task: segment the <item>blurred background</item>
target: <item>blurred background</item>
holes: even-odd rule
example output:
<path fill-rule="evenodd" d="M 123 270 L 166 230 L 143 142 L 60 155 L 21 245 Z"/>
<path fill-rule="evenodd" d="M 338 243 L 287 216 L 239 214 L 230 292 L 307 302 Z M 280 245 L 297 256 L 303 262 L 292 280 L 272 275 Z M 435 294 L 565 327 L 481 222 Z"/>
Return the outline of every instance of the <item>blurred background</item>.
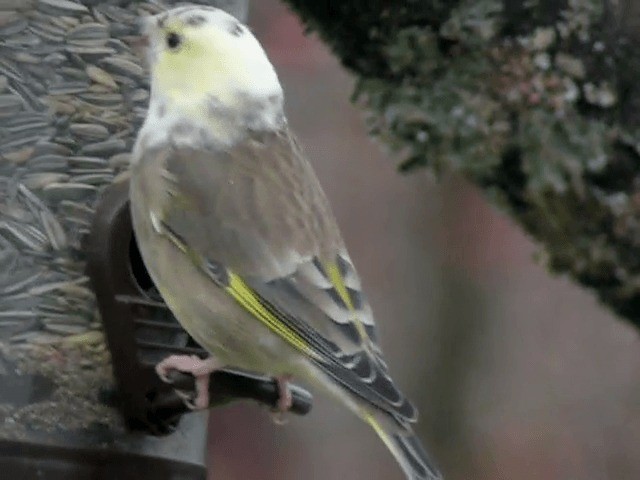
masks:
<path fill-rule="evenodd" d="M 316 37 L 305 37 L 298 19 L 277 0 L 252 1 L 251 26 L 269 53 L 284 85 L 288 119 L 300 138 L 330 199 L 375 311 L 384 350 L 395 379 L 422 411 L 418 432 L 449 480 L 554 479 L 640 479 L 640 345 L 638 333 L 600 306 L 590 294 L 564 279 L 551 277 L 544 269 L 539 250 L 507 217 L 490 206 L 477 190 L 453 175 L 437 181 L 423 172 L 403 177 L 395 171 L 396 160 L 366 135 L 363 114 L 349 102 L 353 81 Z M 212 411 L 210 448 L 211 480 L 368 479 L 402 479 L 399 469 L 371 430 L 335 403 L 317 396 L 312 414 L 304 418 L 289 418 L 286 426 L 275 425 L 268 412 L 249 404 Z"/>

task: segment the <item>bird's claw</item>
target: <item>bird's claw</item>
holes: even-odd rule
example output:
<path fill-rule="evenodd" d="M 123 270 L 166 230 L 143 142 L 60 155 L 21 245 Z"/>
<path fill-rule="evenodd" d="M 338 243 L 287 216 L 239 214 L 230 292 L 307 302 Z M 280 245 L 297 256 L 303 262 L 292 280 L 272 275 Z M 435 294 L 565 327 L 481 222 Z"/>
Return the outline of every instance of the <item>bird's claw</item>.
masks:
<path fill-rule="evenodd" d="M 186 355 L 173 355 L 166 358 L 156 365 L 155 369 L 157 374 L 163 382 L 170 384 L 173 383 L 168 374 L 173 371 L 178 371 L 194 375 L 196 391 L 195 398 L 192 392 L 186 392 L 182 390 L 175 390 L 177 395 L 182 399 L 189 409 L 194 410 L 207 409 L 209 402 L 209 377 L 211 373 L 219 368 L 215 359 L 209 358 L 203 360 L 194 355 L 190 356 Z"/>

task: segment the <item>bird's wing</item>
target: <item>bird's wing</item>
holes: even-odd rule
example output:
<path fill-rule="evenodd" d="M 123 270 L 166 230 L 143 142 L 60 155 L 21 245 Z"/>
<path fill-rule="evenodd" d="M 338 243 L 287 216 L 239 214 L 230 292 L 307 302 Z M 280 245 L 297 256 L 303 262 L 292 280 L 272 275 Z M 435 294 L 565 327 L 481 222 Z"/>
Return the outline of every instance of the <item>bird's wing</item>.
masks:
<path fill-rule="evenodd" d="M 370 307 L 363 295 L 359 277 L 346 251 L 331 209 L 312 169 L 288 132 L 255 134 L 232 148 L 221 150 L 198 150 L 168 146 L 144 154 L 155 156 L 160 155 L 167 195 L 161 212 L 156 212 L 161 228 L 207 275 L 259 321 L 311 359 L 322 370 L 345 388 L 403 423 L 417 419 L 416 410 L 395 386 L 390 378 L 376 339 L 376 331 Z"/>

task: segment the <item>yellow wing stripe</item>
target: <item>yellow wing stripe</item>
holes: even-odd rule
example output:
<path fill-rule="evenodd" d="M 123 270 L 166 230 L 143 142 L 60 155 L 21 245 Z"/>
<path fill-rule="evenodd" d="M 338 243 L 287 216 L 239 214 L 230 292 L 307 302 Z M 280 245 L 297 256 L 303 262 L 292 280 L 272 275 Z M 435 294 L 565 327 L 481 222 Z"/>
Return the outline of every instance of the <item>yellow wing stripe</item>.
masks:
<path fill-rule="evenodd" d="M 325 267 L 329 280 L 342 300 L 350 311 L 355 311 L 352 300 L 348 292 L 345 284 L 339 269 L 338 265 L 334 263 L 326 263 Z"/>
<path fill-rule="evenodd" d="M 383 442 L 388 449 L 392 452 L 396 451 L 396 447 L 393 443 L 391 436 L 387 433 L 379 422 L 375 418 L 372 414 L 363 410 L 361 414 L 363 418 L 373 429 L 378 436 Z"/>
<path fill-rule="evenodd" d="M 308 344 L 304 339 L 284 323 L 272 312 L 261 303 L 257 294 L 237 275 L 231 271 L 227 270 L 228 281 L 224 286 L 225 291 L 229 294 L 246 310 L 270 329 L 298 350 L 317 360 L 321 357 Z M 202 260 L 199 255 L 189 248 L 168 228 L 166 233 L 170 240 L 196 264 L 201 266 Z"/>
<path fill-rule="evenodd" d="M 327 262 L 324 266 L 329 280 L 339 296 L 351 312 L 353 312 L 352 318 L 354 321 L 358 333 L 363 341 L 368 341 L 370 340 L 365 328 L 361 321 L 355 313 L 355 309 L 350 295 L 345 284 L 339 268 L 337 264 L 332 262 Z"/>
<path fill-rule="evenodd" d="M 318 356 L 312 348 L 295 332 L 281 321 L 261 303 L 256 294 L 239 276 L 229 271 L 229 281 L 225 289 L 241 306 L 270 329 L 290 344 L 297 349 L 310 356 L 317 358 Z"/>

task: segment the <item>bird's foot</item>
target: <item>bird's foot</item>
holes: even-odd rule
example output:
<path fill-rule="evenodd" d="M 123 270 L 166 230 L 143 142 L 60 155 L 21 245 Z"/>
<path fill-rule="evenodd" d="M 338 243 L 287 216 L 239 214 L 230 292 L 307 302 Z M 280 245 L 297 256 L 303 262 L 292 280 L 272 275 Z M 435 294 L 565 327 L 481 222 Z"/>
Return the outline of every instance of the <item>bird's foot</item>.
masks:
<path fill-rule="evenodd" d="M 206 409 L 209 404 L 209 381 L 211 373 L 221 368 L 217 359 L 210 357 L 202 359 L 194 355 L 171 355 L 156 365 L 155 370 L 159 377 L 166 383 L 172 383 L 168 376 L 171 371 L 178 371 L 193 375 L 195 379 L 196 393 L 195 400 L 192 394 L 178 390 L 175 391 L 185 402 L 189 408 L 195 410 Z"/>
<path fill-rule="evenodd" d="M 277 384 L 279 395 L 277 405 L 273 412 L 272 416 L 274 423 L 281 425 L 286 423 L 286 417 L 283 415 L 291 409 L 293 401 L 290 386 L 292 375 L 283 375 L 275 378 Z"/>

